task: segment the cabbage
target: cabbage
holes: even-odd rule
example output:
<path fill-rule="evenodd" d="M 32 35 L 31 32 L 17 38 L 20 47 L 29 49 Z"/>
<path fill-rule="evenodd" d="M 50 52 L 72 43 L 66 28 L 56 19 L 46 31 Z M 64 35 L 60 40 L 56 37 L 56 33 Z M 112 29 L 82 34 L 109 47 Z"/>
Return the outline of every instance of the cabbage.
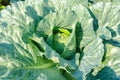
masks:
<path fill-rule="evenodd" d="M 65 0 L 27 0 L 15 2 L 3 9 L 0 14 L 0 80 L 99 80 L 119 80 L 120 73 L 119 66 L 120 68 L 119 62 L 120 64 L 119 58 L 120 58 L 119 54 L 120 46 L 119 36 L 120 32 L 119 27 L 120 24 L 119 19 L 119 13 L 120 9 L 117 2 L 106 1 L 102 2 L 103 1 L 97 1 L 93 4 L 89 5 L 87 0 L 75 0 L 77 1 L 69 0 L 71 1 Z"/>

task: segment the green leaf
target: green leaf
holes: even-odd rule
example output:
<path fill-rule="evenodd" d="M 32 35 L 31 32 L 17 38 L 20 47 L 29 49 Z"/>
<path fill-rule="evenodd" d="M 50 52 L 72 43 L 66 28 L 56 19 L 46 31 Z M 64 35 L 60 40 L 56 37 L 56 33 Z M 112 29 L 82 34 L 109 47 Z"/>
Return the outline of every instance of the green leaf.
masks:
<path fill-rule="evenodd" d="M 67 43 L 66 41 L 67 45 L 64 49 L 63 54 L 62 52 L 61 56 L 66 59 L 70 59 L 74 58 L 74 57 L 76 50 L 76 39 L 75 32 L 75 28 L 73 28 L 73 30 L 71 34 L 70 33 L 70 37 L 68 41 Z"/>
<path fill-rule="evenodd" d="M 96 80 L 94 75 L 90 72 L 90 74 L 89 72 L 86 76 L 86 80 Z"/>
<path fill-rule="evenodd" d="M 8 69 L 4 66 L 1 66 L 0 68 L 1 74 L 0 72 L 0 76 L 5 74 L 7 70 Z"/>
<path fill-rule="evenodd" d="M 97 78 L 95 79 L 106 80 L 116 80 L 117 79 L 116 72 L 115 74 L 114 70 L 107 66 L 106 66 L 101 70 L 99 71 L 95 77 Z"/>

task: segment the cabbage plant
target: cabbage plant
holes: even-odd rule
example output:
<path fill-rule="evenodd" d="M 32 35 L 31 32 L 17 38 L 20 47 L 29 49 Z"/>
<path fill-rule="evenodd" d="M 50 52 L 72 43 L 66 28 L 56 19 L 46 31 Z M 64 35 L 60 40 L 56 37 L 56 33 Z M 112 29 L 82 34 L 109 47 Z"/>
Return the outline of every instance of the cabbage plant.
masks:
<path fill-rule="evenodd" d="M 118 2 L 104 1 L 105 2 L 99 1 L 93 4 L 89 5 L 87 0 L 59 0 L 61 1 L 55 0 L 27 0 L 15 2 L 1 11 L 0 16 L 0 80 L 119 80 L 120 72 L 120 63 L 119 59 L 120 57 L 119 53 L 120 49 L 120 43 L 119 39 L 120 31 L 120 23 L 119 19 L 120 15 L 120 6 L 117 6 Z"/>

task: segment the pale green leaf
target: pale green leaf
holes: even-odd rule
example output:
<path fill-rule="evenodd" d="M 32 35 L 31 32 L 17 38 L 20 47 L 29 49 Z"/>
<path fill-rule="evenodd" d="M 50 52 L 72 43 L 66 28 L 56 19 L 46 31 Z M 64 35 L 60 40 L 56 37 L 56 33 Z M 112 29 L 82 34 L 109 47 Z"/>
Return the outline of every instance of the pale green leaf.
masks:
<path fill-rule="evenodd" d="M 101 65 L 102 58 L 104 54 L 104 50 L 103 47 L 104 49 L 102 41 L 100 38 L 96 38 L 96 39 L 90 42 L 83 50 L 83 57 L 81 61 L 79 66 L 79 70 L 83 72 L 84 75 L 88 74 L 91 70 L 92 69 Z"/>
<path fill-rule="evenodd" d="M 76 26 L 78 27 L 77 35 L 78 33 L 79 35 L 77 37 L 79 41 L 79 43 L 77 43 L 80 47 L 82 49 L 84 47 L 90 42 L 95 39 L 96 35 L 93 29 L 93 22 L 92 24 L 93 20 L 91 16 L 90 16 L 89 12 L 86 7 L 82 6 L 84 5 L 79 4 L 79 5 L 74 6 L 73 5 L 72 10 L 76 12 L 74 13 L 76 13 L 78 17 L 77 16 L 78 22 Z"/>
<path fill-rule="evenodd" d="M 94 15 L 95 15 L 98 20 L 99 27 L 97 31 L 97 35 L 100 36 L 105 39 L 110 39 L 114 36 L 111 35 L 113 35 L 111 31 L 106 27 L 109 27 L 115 31 L 117 32 L 117 29 L 120 23 L 119 19 L 120 17 L 120 13 L 119 15 L 120 11 L 120 7 L 116 4 L 111 2 L 105 2 L 107 3 L 101 2 L 99 2 L 95 4 L 91 6 L 90 5 L 90 9 Z"/>
<path fill-rule="evenodd" d="M 48 3 L 50 6 L 55 8 L 55 11 L 61 10 L 70 9 L 71 7 L 80 3 L 84 5 L 87 5 L 88 3 L 88 1 L 86 0 L 49 0 Z"/>
<path fill-rule="evenodd" d="M 14 79 L 19 80 L 40 80 L 38 79 L 47 80 L 53 80 L 51 79 L 60 80 L 67 80 L 60 72 L 60 70 L 57 66 L 56 68 L 56 64 L 46 58 L 41 56 L 37 54 L 38 52 L 39 54 L 42 52 L 38 51 L 37 52 L 36 54 L 37 46 L 36 48 L 34 45 L 30 45 L 28 46 L 32 48 L 32 50 L 27 49 L 27 50 L 25 49 L 21 46 L 14 43 L 15 44 L 1 43 L 0 44 L 0 69 L 2 69 L 0 73 L 0 79 L 3 80 L 9 80 L 7 79 L 12 80 Z M 56 76 L 58 77 L 53 77 Z"/>
<path fill-rule="evenodd" d="M 116 47 L 108 44 L 107 47 L 107 55 L 106 53 L 107 57 L 106 55 L 106 60 L 104 65 L 109 66 L 115 71 L 118 76 L 120 76 L 120 67 L 119 69 L 120 65 L 120 59 L 119 61 L 120 57 L 120 53 L 119 55 L 120 49 L 119 47 Z"/>

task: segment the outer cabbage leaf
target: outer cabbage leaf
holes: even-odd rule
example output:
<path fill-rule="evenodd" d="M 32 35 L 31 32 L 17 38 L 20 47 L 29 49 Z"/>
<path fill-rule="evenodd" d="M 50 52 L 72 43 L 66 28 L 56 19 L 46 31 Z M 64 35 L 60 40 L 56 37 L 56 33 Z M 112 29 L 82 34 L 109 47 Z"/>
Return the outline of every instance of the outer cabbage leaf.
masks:
<path fill-rule="evenodd" d="M 115 69 L 115 71 L 118 76 L 120 75 L 119 71 L 120 73 L 119 68 L 119 51 L 120 43 L 119 45 L 120 40 L 119 31 L 120 33 L 119 28 L 120 22 L 119 20 L 120 16 L 119 12 L 120 14 L 120 8 L 118 4 L 119 2 L 113 0 L 113 2 L 109 2 L 103 3 L 105 2 L 99 2 L 94 5 L 90 6 L 90 8 L 91 10 L 99 21 L 99 27 L 97 31 L 97 34 L 103 38 L 104 38 L 106 43 L 108 43 L 106 47 L 107 51 L 107 53 L 105 53 L 106 57 L 104 58 L 106 58 L 104 63 L 103 64 L 104 66 L 102 67 L 107 66 L 111 67 L 114 71 Z M 105 30 L 105 34 L 104 32 Z M 111 46 L 112 45 L 114 46 Z M 118 47 L 115 47 L 116 46 Z"/>
<path fill-rule="evenodd" d="M 120 14 L 120 8 L 117 4 L 110 2 L 105 2 L 107 3 L 101 2 L 99 2 L 94 5 L 90 6 L 90 9 L 98 21 L 99 27 L 97 31 L 97 35 L 102 37 L 103 38 L 109 40 L 107 39 L 112 39 L 112 37 L 114 37 L 118 34 L 116 33 L 118 28 L 118 27 L 120 23 L 119 19 L 120 17 L 119 12 Z"/>
<path fill-rule="evenodd" d="M 72 10 L 76 12 L 74 13 L 76 13 L 78 17 L 77 16 L 78 22 L 76 26 L 78 27 L 77 31 L 78 30 L 76 34 L 77 34 L 77 37 L 76 38 L 80 41 L 78 42 L 77 43 L 81 49 L 84 47 L 93 40 L 95 39 L 96 35 L 94 31 L 93 30 L 93 23 L 92 25 L 93 20 L 88 11 L 87 8 L 80 4 L 75 6 L 74 7 L 73 5 Z"/>
<path fill-rule="evenodd" d="M 40 56 L 40 52 L 41 53 L 35 45 L 30 45 L 32 44 L 27 45 L 28 47 L 28 49 L 27 50 L 22 47 L 22 46 L 18 44 L 13 42 L 13 43 L 10 44 L 6 43 L 0 43 L 0 71 L 1 69 L 0 75 L 0 79 L 3 80 L 9 79 L 10 80 L 16 79 L 19 80 L 29 80 L 27 79 L 32 80 L 41 80 L 39 79 L 46 80 L 53 80 L 51 79 L 60 80 L 68 80 L 60 74 L 60 71 L 53 62 L 44 57 Z M 56 77 L 53 76 L 58 76 Z"/>
<path fill-rule="evenodd" d="M 29 38 L 28 37 L 33 34 L 34 31 L 38 21 L 42 19 L 41 18 L 40 16 L 42 16 L 44 11 L 39 12 L 39 10 L 42 10 L 42 7 L 39 6 L 42 6 L 42 2 L 41 4 L 34 4 L 36 3 L 30 4 L 26 2 L 17 2 L 19 3 L 15 3 L 10 6 L 9 6 L 5 9 L 1 11 L 0 24 L 0 42 L 7 43 L 16 42 L 16 43 L 21 45 L 21 46 L 27 50 L 28 49 L 29 51 L 29 49 L 26 44 L 25 46 L 26 43 L 23 42 L 29 42 Z M 31 7 L 28 6 L 32 5 L 31 6 Z M 30 10 L 31 8 L 31 12 Z"/>
<path fill-rule="evenodd" d="M 79 70 L 81 70 L 82 71 L 84 76 L 89 73 L 92 69 L 101 65 L 102 58 L 104 54 L 104 49 L 103 44 L 101 38 L 97 38 L 91 42 L 83 49 L 83 53 L 81 53 L 81 56 L 83 54 L 83 57 L 81 61 L 79 66 Z"/>
<path fill-rule="evenodd" d="M 95 78 L 93 79 L 92 80 L 100 79 L 101 80 L 112 80 L 110 79 L 115 80 L 119 80 L 120 72 L 120 68 L 119 70 L 120 64 L 119 57 L 120 59 L 119 52 L 120 48 L 115 46 L 109 45 L 111 44 L 106 44 L 105 46 L 107 50 L 105 54 L 106 56 L 105 55 L 105 60 L 101 65 L 101 66 L 95 69 L 94 70 L 93 74 L 94 72 L 94 76 L 92 73 L 92 78 Z M 89 79 L 91 75 L 90 76 L 89 74 L 88 79 L 89 80 Z"/>
<path fill-rule="evenodd" d="M 1 20 L 1 21 L 5 23 L 5 21 L 7 25 L 4 27 L 8 27 L 6 26 L 10 24 L 14 25 L 12 24 L 16 25 L 20 25 L 25 26 L 25 25 L 30 23 L 34 21 L 35 22 L 37 23 L 41 18 L 42 17 L 44 13 L 42 12 L 46 12 L 42 9 L 46 6 L 43 6 L 44 3 L 42 1 L 40 4 L 36 4 L 36 0 L 35 0 L 33 4 L 32 2 L 32 4 L 26 1 L 24 2 L 20 2 L 22 1 L 15 3 L 12 4 L 12 5 L 5 7 L 7 8 L 1 11 L 1 17 L 2 15 Z M 10 22 L 11 20 L 9 19 L 12 19 L 12 22 Z M 49 11 L 48 12 L 49 14 Z"/>
<path fill-rule="evenodd" d="M 5 79 L 12 79 L 10 80 L 17 79 L 26 79 L 24 80 L 32 79 L 30 80 L 35 79 L 37 80 L 41 79 L 45 80 L 49 80 L 53 79 L 54 75 L 59 76 L 59 78 L 57 78 L 56 76 L 56 80 L 60 80 L 58 79 L 60 78 L 62 80 L 66 79 L 60 75 L 59 70 L 52 61 L 48 60 L 48 59 L 41 56 L 43 53 L 34 45 L 32 43 L 26 44 L 22 42 L 21 44 L 17 42 L 17 38 L 19 40 L 21 36 L 17 35 L 13 35 L 11 36 L 7 34 L 6 33 L 4 37 L 3 33 L 5 33 L 5 31 L 4 30 L 2 34 L 1 32 L 0 39 L 0 64 L 1 74 L 0 79 L 4 80 Z M 13 30 L 9 28 L 11 27 L 7 27 L 8 31 L 9 30 L 8 32 L 13 31 Z M 56 74 L 51 74 L 52 70 L 54 71 L 55 69 L 55 72 L 52 72 Z M 21 42 L 21 41 L 22 40 L 18 41 Z M 32 76 L 32 77 L 30 76 L 31 74 Z M 15 39 L 16 41 L 14 41 Z M 57 73 L 58 71 L 58 75 Z M 12 38 L 13 37 L 15 38 Z M 22 74 L 24 75 L 21 75 Z"/>
<path fill-rule="evenodd" d="M 104 41 L 107 43 L 108 43 L 106 47 L 107 51 L 107 53 L 105 53 L 106 57 L 105 56 L 105 61 L 102 66 L 102 67 L 107 66 L 108 66 L 114 70 L 116 72 L 117 76 L 120 76 L 120 75 L 119 71 L 120 73 L 119 66 L 120 68 L 119 61 L 119 54 L 120 40 L 119 31 L 120 33 L 119 28 L 120 22 L 119 20 L 120 16 L 119 12 L 120 14 L 120 9 L 117 2 L 109 2 L 105 3 L 101 2 L 99 4 L 97 3 L 94 5 L 93 6 L 92 10 L 96 17 L 98 18 L 99 22 L 99 28 L 97 32 L 100 33 L 100 36 L 102 36 L 102 38 L 107 39 L 109 39 Z M 104 26 L 108 31 L 105 31 L 107 32 L 103 34 L 104 36 L 101 35 L 101 32 L 103 33 Z M 101 30 L 100 28 L 101 26 Z M 114 46 L 111 46 L 112 45 Z M 115 47 L 116 46 L 118 47 Z"/>
<path fill-rule="evenodd" d="M 107 44 L 106 48 L 107 46 L 107 49 L 106 60 L 103 65 L 108 66 L 109 66 L 116 72 L 117 76 L 120 76 L 120 67 L 119 69 L 120 65 L 120 59 L 119 61 L 120 57 L 120 53 L 119 55 L 120 49 L 120 48 L 115 46 L 113 46 L 109 44 Z"/>
<path fill-rule="evenodd" d="M 1 11 L 0 24 L 1 27 L 5 29 L 2 29 L 2 31 L 0 31 L 1 32 L 4 30 L 3 34 L 10 37 L 15 41 L 21 44 L 22 40 L 23 38 L 24 42 L 28 42 L 28 37 L 32 35 L 35 32 L 36 28 L 36 27 L 38 23 L 45 15 L 49 14 L 49 13 L 51 9 L 47 9 L 50 8 L 44 4 L 46 3 L 41 1 L 42 2 L 38 4 L 38 1 L 36 0 L 34 2 L 33 1 L 31 5 L 31 1 L 29 2 L 27 1 L 23 2 L 19 2 L 15 3 L 10 6 L 7 6 L 7 8 Z M 11 35 L 14 35 L 14 37 L 11 37 Z M 13 31 L 13 32 L 10 31 L 14 30 Z M 16 37 L 19 36 L 19 38 Z M 22 38 L 22 39 L 18 39 L 21 38 Z M 7 30 L 6 28 L 7 26 Z"/>
<path fill-rule="evenodd" d="M 52 8 L 53 6 L 56 10 L 57 12 L 59 10 L 70 9 L 72 6 L 77 5 L 80 3 L 84 5 L 87 5 L 88 3 L 88 1 L 86 0 L 49 0 L 48 2 L 50 3 L 48 3 Z"/>

